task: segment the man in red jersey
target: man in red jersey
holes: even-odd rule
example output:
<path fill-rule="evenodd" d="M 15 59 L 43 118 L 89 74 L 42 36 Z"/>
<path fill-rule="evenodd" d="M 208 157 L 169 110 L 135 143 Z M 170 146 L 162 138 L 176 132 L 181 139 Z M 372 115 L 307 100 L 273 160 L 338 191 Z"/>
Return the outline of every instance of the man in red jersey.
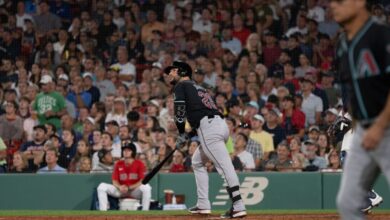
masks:
<path fill-rule="evenodd" d="M 114 166 L 112 177 L 112 184 L 102 183 L 97 188 L 99 204 L 99 210 L 104 211 L 109 209 L 109 205 L 107 196 L 109 195 L 118 198 L 126 198 L 128 197 L 142 200 L 142 210 L 149 210 L 150 201 L 151 197 L 151 188 L 149 184 L 143 185 L 141 182 L 144 177 L 145 171 L 145 166 L 141 160 L 135 159 L 136 153 L 136 146 L 132 143 L 126 143 L 122 145 L 122 159 L 117 161 Z"/>

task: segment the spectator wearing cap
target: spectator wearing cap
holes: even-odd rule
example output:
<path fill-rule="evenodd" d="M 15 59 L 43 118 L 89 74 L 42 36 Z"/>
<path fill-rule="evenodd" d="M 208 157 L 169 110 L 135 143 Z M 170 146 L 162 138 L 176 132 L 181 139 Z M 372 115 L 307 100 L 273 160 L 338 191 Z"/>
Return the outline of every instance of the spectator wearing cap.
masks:
<path fill-rule="evenodd" d="M 295 107 L 295 98 L 291 95 L 287 95 L 289 96 L 284 97 L 282 103 L 282 120 L 281 125 L 284 130 L 285 133 L 287 138 L 294 136 L 292 135 L 297 135 L 302 138 L 304 136 L 305 132 L 304 127 L 305 129 L 305 114 L 299 109 Z"/>
<path fill-rule="evenodd" d="M 258 18 L 261 24 L 263 24 L 262 30 L 270 30 L 274 22 L 273 15 L 273 10 L 270 5 L 266 2 L 264 1 L 260 1 L 256 6 L 255 8 L 257 13 Z"/>
<path fill-rule="evenodd" d="M 297 26 L 291 28 L 287 30 L 288 31 L 284 34 L 288 37 L 296 33 L 300 33 L 302 35 L 306 35 L 308 33 L 307 24 L 307 19 L 305 15 L 302 14 L 297 17 Z"/>
<path fill-rule="evenodd" d="M 97 152 L 98 160 L 99 158 L 99 163 L 92 169 L 91 173 L 110 173 L 113 171 L 114 163 L 113 157 L 111 152 L 112 150 L 101 149 L 101 150 Z"/>
<path fill-rule="evenodd" d="M 265 115 L 265 123 L 263 127 L 264 131 L 265 131 L 271 134 L 273 139 L 273 145 L 276 146 L 280 143 L 286 139 L 286 137 L 285 130 L 281 127 L 280 123 L 282 118 L 282 114 L 278 108 L 274 107 L 275 108 L 267 109 L 269 113 Z"/>
<path fill-rule="evenodd" d="M 48 2 L 46 1 L 41 1 L 39 4 L 39 11 L 40 13 L 34 16 L 34 20 L 36 25 L 38 34 L 41 36 L 47 35 L 49 37 L 58 32 L 62 25 L 61 23 L 61 19 L 56 15 L 50 12 L 50 7 Z"/>
<path fill-rule="evenodd" d="M 263 150 L 260 144 L 250 137 L 251 129 L 251 128 L 250 124 L 244 122 L 239 124 L 235 134 L 242 133 L 248 137 L 247 143 L 246 146 L 246 151 L 247 151 L 252 154 L 253 158 L 255 162 L 255 166 L 257 169 L 260 165 L 263 158 Z"/>
<path fill-rule="evenodd" d="M 283 172 L 290 171 L 293 169 L 293 162 L 290 158 L 290 149 L 286 142 L 282 142 L 277 145 L 277 150 L 276 148 L 277 155 L 276 157 L 271 159 L 266 163 L 265 168 L 268 171 L 279 171 Z"/>
<path fill-rule="evenodd" d="M 303 111 L 306 117 L 305 126 L 306 127 L 307 127 L 314 124 L 320 124 L 321 120 L 321 114 L 323 110 L 323 103 L 320 97 L 319 97 L 312 93 L 315 87 L 315 82 L 311 81 L 313 80 L 309 78 L 305 78 L 302 80 L 301 87 L 303 100 L 302 105 L 302 113 Z"/>
<path fill-rule="evenodd" d="M 317 142 L 318 141 L 319 133 L 320 135 L 320 130 L 319 126 L 315 125 L 313 125 L 308 128 L 307 139 L 308 140 L 313 142 Z"/>
<path fill-rule="evenodd" d="M 247 103 L 245 109 L 244 108 L 243 118 L 245 122 L 249 122 L 254 116 L 255 115 L 259 112 L 259 106 L 257 102 L 255 101 L 251 101 Z"/>
<path fill-rule="evenodd" d="M 84 83 L 84 88 L 86 92 L 90 93 L 91 97 L 91 105 L 100 100 L 100 93 L 99 89 L 95 86 L 93 84 L 93 77 L 92 73 L 88 72 L 85 72 L 82 77 L 83 77 Z"/>
<path fill-rule="evenodd" d="M 337 109 L 333 108 L 330 108 L 325 111 L 324 125 L 327 127 L 325 129 L 329 128 L 336 120 L 339 114 L 339 111 Z"/>
<path fill-rule="evenodd" d="M 106 123 L 114 120 L 115 121 L 116 121 L 119 126 L 126 125 L 128 124 L 128 120 L 126 116 L 127 112 L 126 102 L 125 98 L 121 97 L 116 97 L 114 100 L 112 111 L 107 114 L 105 121 Z"/>
<path fill-rule="evenodd" d="M 116 90 L 115 86 L 111 80 L 106 79 L 106 69 L 103 67 L 96 67 L 95 74 L 96 72 L 96 79 L 95 86 L 99 89 L 100 95 L 100 101 L 104 101 L 107 94 L 114 94 Z"/>
<path fill-rule="evenodd" d="M 96 128 L 96 124 L 95 119 L 89 116 L 89 114 L 83 119 L 82 120 L 82 134 L 83 138 L 82 139 L 88 142 L 92 137 L 92 133 L 95 129 Z"/>
<path fill-rule="evenodd" d="M 252 130 L 249 137 L 250 137 L 260 144 L 263 150 L 264 154 L 263 159 L 268 161 L 270 152 L 275 151 L 274 146 L 273 139 L 271 134 L 263 130 L 263 126 L 265 122 L 265 120 L 263 116 L 259 114 L 257 114 L 252 118 L 251 123 Z"/>
<path fill-rule="evenodd" d="M 17 143 L 22 141 L 23 137 L 23 121 L 21 117 L 17 114 L 18 108 L 18 104 L 14 101 L 10 101 L 5 103 L 5 114 L 1 115 L 0 116 L 0 136 L 7 145 L 9 145 L 9 148 L 16 147 L 20 147 Z"/>
<path fill-rule="evenodd" d="M 248 136 L 242 133 L 238 133 L 235 138 L 234 153 L 240 160 L 243 166 L 244 171 L 253 171 L 255 168 L 255 162 L 252 154 L 246 150 L 247 145 L 248 141 Z"/>
<path fill-rule="evenodd" d="M 92 104 L 92 98 L 91 94 L 84 89 L 84 87 L 83 78 L 80 76 L 75 76 L 73 81 L 72 84 L 70 91 L 67 96 L 67 99 L 73 103 L 77 108 L 81 108 L 83 107 L 90 108 Z"/>
<path fill-rule="evenodd" d="M 152 63 L 152 65 L 151 72 L 150 72 L 152 80 L 155 80 L 156 81 L 161 79 L 162 77 L 163 72 L 162 69 L 162 64 L 159 62 L 156 62 Z"/>
<path fill-rule="evenodd" d="M 304 168 L 303 171 L 319 171 L 319 170 L 327 168 L 327 162 L 325 158 L 319 156 L 319 149 L 317 143 L 311 140 L 309 140 L 304 142 L 304 146 L 305 146 L 307 150 L 306 154 L 307 162 L 308 163 L 304 164 Z"/>
<path fill-rule="evenodd" d="M 268 68 L 270 68 L 275 62 L 279 58 L 282 51 L 279 46 L 277 42 L 277 39 L 274 33 L 270 32 L 267 32 L 265 35 L 265 44 L 263 48 L 263 53 L 264 65 Z"/>
<path fill-rule="evenodd" d="M 128 86 L 134 83 L 136 78 L 136 69 L 134 65 L 130 62 L 129 61 L 128 56 L 128 52 L 126 48 L 126 47 L 121 46 L 120 48 L 119 46 L 116 53 L 118 62 L 112 65 L 111 67 L 118 68 L 120 69 L 119 74 L 119 79 L 120 81 Z"/>
<path fill-rule="evenodd" d="M 52 80 L 51 76 L 47 75 L 43 75 L 40 81 L 42 92 L 37 95 L 34 102 L 32 107 L 34 111 L 38 112 L 38 119 L 40 124 L 44 124 L 47 122 L 54 124 L 58 130 L 60 127 L 60 117 L 65 114 L 67 110 L 66 108 L 66 104 L 65 100 L 61 94 L 57 92 L 53 91 Z"/>
<path fill-rule="evenodd" d="M 326 71 L 321 73 L 321 78 L 320 83 L 321 89 L 325 92 L 327 99 L 329 103 L 329 107 L 336 107 L 337 104 L 339 100 L 340 95 L 340 91 L 334 87 L 333 83 L 334 81 L 334 73 L 330 71 Z"/>
<path fill-rule="evenodd" d="M 308 11 L 307 16 L 308 18 L 313 19 L 318 22 L 323 22 L 325 19 L 325 12 L 323 8 L 317 5 L 317 1 L 319 0 L 308 0 L 307 3 L 307 7 Z"/>

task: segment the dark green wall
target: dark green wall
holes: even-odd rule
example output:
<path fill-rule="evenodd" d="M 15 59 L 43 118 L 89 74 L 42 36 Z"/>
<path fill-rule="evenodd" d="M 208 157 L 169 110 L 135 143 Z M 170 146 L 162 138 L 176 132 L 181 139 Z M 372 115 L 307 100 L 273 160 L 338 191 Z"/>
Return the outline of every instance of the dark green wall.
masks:
<path fill-rule="evenodd" d="M 53 174 L 49 175 L 25 174 L 6 174 L 0 176 L 0 210 L 31 210 L 35 209 L 46 210 L 86 210 L 90 209 L 92 190 L 101 182 L 111 182 L 110 174 Z M 248 209 L 335 209 L 335 200 L 340 179 L 340 173 L 240 173 L 240 190 Z M 152 198 L 164 203 L 164 189 L 172 189 L 177 194 L 185 195 L 187 208 L 196 204 L 196 189 L 194 176 L 191 172 L 184 174 L 160 174 L 151 180 L 152 190 Z M 212 173 L 209 178 L 210 186 L 209 195 L 214 209 L 226 209 L 231 206 L 222 180 L 218 174 Z M 390 194 L 385 179 L 381 176 L 375 186 L 375 190 L 383 196 L 384 202 L 380 208 L 390 208 Z"/>

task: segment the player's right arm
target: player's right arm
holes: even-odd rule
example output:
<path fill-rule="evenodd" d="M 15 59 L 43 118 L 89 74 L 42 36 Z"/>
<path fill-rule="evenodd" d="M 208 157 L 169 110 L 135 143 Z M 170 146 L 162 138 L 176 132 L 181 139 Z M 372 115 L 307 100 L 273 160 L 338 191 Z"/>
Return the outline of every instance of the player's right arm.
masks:
<path fill-rule="evenodd" d="M 181 134 L 185 133 L 185 128 L 186 110 L 186 106 L 185 93 L 184 84 L 179 82 L 175 88 L 174 95 L 174 117 L 175 123 L 179 132 L 179 134 Z"/>

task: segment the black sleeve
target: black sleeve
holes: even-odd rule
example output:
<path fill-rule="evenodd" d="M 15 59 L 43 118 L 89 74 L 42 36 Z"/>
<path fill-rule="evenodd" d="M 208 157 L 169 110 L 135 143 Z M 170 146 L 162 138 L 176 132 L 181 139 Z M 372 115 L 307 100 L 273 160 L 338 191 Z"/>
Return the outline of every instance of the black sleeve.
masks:
<path fill-rule="evenodd" d="M 175 123 L 180 134 L 184 133 L 185 131 L 185 125 L 186 111 L 185 92 L 184 84 L 180 83 L 175 87 L 174 96 L 174 110 L 175 118 L 174 116 Z"/>

